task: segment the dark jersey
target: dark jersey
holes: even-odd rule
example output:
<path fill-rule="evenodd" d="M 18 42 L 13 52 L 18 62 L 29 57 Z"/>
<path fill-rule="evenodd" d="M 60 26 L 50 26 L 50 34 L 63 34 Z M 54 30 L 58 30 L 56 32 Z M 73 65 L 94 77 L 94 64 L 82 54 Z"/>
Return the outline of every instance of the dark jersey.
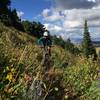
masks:
<path fill-rule="evenodd" d="M 41 37 L 38 41 L 38 44 L 42 46 L 51 46 L 52 44 L 52 42 L 50 38 Z"/>

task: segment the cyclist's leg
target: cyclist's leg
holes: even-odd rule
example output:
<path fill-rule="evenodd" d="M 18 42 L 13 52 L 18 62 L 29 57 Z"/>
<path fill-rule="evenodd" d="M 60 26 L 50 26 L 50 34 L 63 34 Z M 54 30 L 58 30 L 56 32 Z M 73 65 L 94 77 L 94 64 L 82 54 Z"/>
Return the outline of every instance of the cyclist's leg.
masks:
<path fill-rule="evenodd" d="M 48 46 L 48 52 L 51 57 L 51 48 L 52 47 Z"/>

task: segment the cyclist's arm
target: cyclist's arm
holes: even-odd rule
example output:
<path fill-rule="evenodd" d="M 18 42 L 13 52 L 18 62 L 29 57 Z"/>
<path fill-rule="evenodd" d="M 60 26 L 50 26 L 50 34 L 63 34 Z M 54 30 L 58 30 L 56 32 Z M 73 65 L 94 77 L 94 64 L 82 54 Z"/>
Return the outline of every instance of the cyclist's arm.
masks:
<path fill-rule="evenodd" d="M 40 38 L 38 41 L 38 45 L 42 46 L 43 44 L 43 38 Z"/>

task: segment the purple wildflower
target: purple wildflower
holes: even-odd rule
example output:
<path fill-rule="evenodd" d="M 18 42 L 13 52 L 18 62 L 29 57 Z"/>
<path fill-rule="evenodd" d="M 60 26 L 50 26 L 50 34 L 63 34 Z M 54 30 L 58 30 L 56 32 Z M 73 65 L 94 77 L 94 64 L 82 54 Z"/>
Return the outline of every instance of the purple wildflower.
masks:
<path fill-rule="evenodd" d="M 96 70 L 98 74 L 99 72 L 100 74 L 100 70 Z"/>

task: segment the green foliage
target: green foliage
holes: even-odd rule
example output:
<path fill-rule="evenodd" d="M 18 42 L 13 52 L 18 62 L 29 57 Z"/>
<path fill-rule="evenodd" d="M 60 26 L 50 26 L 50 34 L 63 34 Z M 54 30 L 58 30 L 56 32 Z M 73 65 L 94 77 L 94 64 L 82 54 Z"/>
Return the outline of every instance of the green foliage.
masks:
<path fill-rule="evenodd" d="M 65 48 L 65 42 L 60 35 L 58 38 L 55 34 L 53 37 L 53 42 L 55 45 L 59 45 L 64 48 Z"/>
<path fill-rule="evenodd" d="M 93 80 L 96 79 L 96 75 L 97 77 L 96 72 L 96 65 L 95 64 L 90 61 L 92 60 L 89 61 L 85 61 L 85 60 L 86 59 L 81 60 L 83 59 L 80 59 L 80 62 L 84 60 L 84 61 L 86 62 L 84 64 L 82 63 L 78 65 L 67 68 L 64 72 L 64 80 L 65 84 L 64 82 L 66 88 L 70 88 L 68 89 L 72 90 L 73 96 L 75 94 L 77 96 L 82 96 L 89 90 Z"/>
<path fill-rule="evenodd" d="M 17 16 L 17 13 L 15 9 L 14 10 L 8 9 L 8 6 L 10 6 L 10 0 L 0 0 L 0 16 L 1 14 L 0 19 L 4 24 L 13 26 L 18 29 L 27 32 L 28 34 L 23 33 L 18 31 L 13 28 L 8 29 L 10 28 L 5 27 L 1 22 L 0 25 L 0 99 L 7 100 L 11 99 L 18 100 L 25 100 L 31 97 L 31 93 L 33 97 L 34 95 L 34 91 L 29 90 L 32 88 L 33 90 L 32 84 L 35 80 L 39 80 L 42 81 L 43 85 L 43 89 L 42 100 L 48 99 L 53 100 L 85 100 L 100 100 L 100 94 L 99 83 L 100 83 L 98 79 L 99 79 L 100 72 L 99 74 L 100 66 L 99 58 L 98 61 L 93 61 L 91 57 L 88 59 L 85 58 L 80 54 L 80 57 L 75 55 L 80 53 L 80 52 L 78 48 L 73 45 L 69 39 L 66 41 L 63 40 L 62 37 L 53 36 L 52 39 L 53 39 L 56 46 L 52 48 L 51 63 L 51 70 L 47 71 L 42 70 L 45 69 L 41 65 L 42 55 L 42 51 L 35 43 L 36 39 L 33 36 L 40 38 L 43 34 L 44 31 L 47 31 L 44 26 L 39 22 L 35 22 L 23 21 L 21 25 L 21 19 Z M 96 54 L 95 50 L 92 44 L 88 30 L 87 23 L 87 21 L 85 21 L 84 37 L 83 42 L 83 51 L 87 58 L 91 55 Z M 32 37 L 27 34 L 33 35 Z M 34 99 L 30 99 L 28 100 L 32 100 Z"/>
<path fill-rule="evenodd" d="M 39 22 L 35 22 L 23 21 L 22 23 L 24 27 L 25 32 L 27 32 L 27 33 L 36 37 L 39 38 L 42 36 L 43 36 L 43 34 L 46 30 L 44 26 L 44 25 Z"/>
<path fill-rule="evenodd" d="M 32 23 L 28 21 L 22 21 L 22 24 L 26 33 L 31 34 L 33 33 Z"/>
<path fill-rule="evenodd" d="M 97 77 L 97 79 L 93 81 L 91 86 L 88 91 L 87 91 L 85 95 L 88 100 L 99 100 L 100 98 L 100 77 Z"/>
<path fill-rule="evenodd" d="M 68 37 L 67 41 L 63 40 L 61 36 L 59 37 L 58 38 L 55 34 L 53 37 L 53 41 L 55 45 L 59 45 L 60 46 L 71 53 L 75 54 L 79 54 L 80 52 L 80 50 L 76 47 L 74 45 Z"/>
<path fill-rule="evenodd" d="M 19 30 L 24 31 L 24 29 L 21 23 L 21 19 L 18 18 L 20 17 L 18 17 L 16 9 L 11 10 L 9 6 L 10 6 L 11 2 L 10 0 L 0 0 L 0 21 L 4 23 L 4 24 L 8 26 L 12 26 Z"/>
<path fill-rule="evenodd" d="M 19 30 L 24 31 L 24 29 L 21 23 L 21 19 L 18 17 L 16 9 L 13 9 L 10 13 L 10 19 L 11 23 L 10 21 L 11 26 L 12 26 Z"/>
<path fill-rule="evenodd" d="M 98 52 L 98 56 L 100 57 L 100 49 Z"/>
<path fill-rule="evenodd" d="M 11 2 L 10 0 L 0 0 L 0 15 L 5 14 L 9 13 L 8 12 L 8 6 L 10 6 Z"/>
<path fill-rule="evenodd" d="M 34 22 L 32 23 L 33 25 L 33 30 L 34 36 L 38 37 L 39 39 L 42 35 L 43 37 L 43 34 L 46 30 L 44 26 L 44 25 L 39 22 Z"/>
<path fill-rule="evenodd" d="M 65 49 L 74 54 L 76 54 L 74 55 L 80 54 L 80 50 L 76 47 L 75 46 L 71 41 L 69 38 L 68 38 L 66 42 L 65 43 Z"/>
<path fill-rule="evenodd" d="M 10 0 L 0 0 L 0 21 L 1 21 L 7 25 L 9 25 L 9 15 L 10 9 L 8 9 L 8 5 L 9 7 L 11 2 L 10 1 Z"/>
<path fill-rule="evenodd" d="M 15 28 L 10 28 L 10 29 L 6 27 L 2 24 L 0 22 L 0 63 L 3 67 L 0 66 L 0 76 L 1 74 L 0 81 L 0 95 L 3 100 L 11 99 L 18 100 L 18 99 L 25 100 L 31 97 L 31 93 L 33 97 L 33 93 L 35 92 L 31 92 L 31 87 L 33 90 L 32 84 L 35 80 L 39 80 L 43 82 L 43 93 L 41 98 L 44 98 L 41 100 L 44 100 L 48 98 L 51 98 L 51 100 L 64 100 L 66 97 L 66 100 L 85 100 L 94 99 L 97 95 L 97 100 L 99 100 L 100 99 L 99 94 L 98 95 L 99 91 L 97 88 L 94 88 L 94 82 L 98 76 L 98 74 L 96 70 L 99 69 L 100 63 L 96 61 L 93 62 L 91 58 L 87 59 L 80 55 L 81 56 L 76 56 L 64 49 L 59 46 L 56 45 L 56 46 L 52 48 L 52 52 L 51 59 L 53 63 L 50 70 L 49 71 L 45 71 L 43 70 L 43 66 L 41 66 L 42 54 L 42 50 L 35 44 L 36 38 L 29 36 L 29 35 L 14 29 Z M 92 92 L 96 93 L 93 96 Z M 96 84 L 99 83 L 97 80 Z M 31 100 L 35 100 L 33 99 L 28 99 Z"/>
<path fill-rule="evenodd" d="M 83 48 L 83 52 L 86 57 L 89 58 L 90 55 L 92 58 L 92 55 L 95 60 L 97 56 L 96 51 L 93 45 L 90 37 L 90 33 L 88 31 L 87 20 L 85 20 L 84 31 L 83 43 L 82 44 Z"/>

